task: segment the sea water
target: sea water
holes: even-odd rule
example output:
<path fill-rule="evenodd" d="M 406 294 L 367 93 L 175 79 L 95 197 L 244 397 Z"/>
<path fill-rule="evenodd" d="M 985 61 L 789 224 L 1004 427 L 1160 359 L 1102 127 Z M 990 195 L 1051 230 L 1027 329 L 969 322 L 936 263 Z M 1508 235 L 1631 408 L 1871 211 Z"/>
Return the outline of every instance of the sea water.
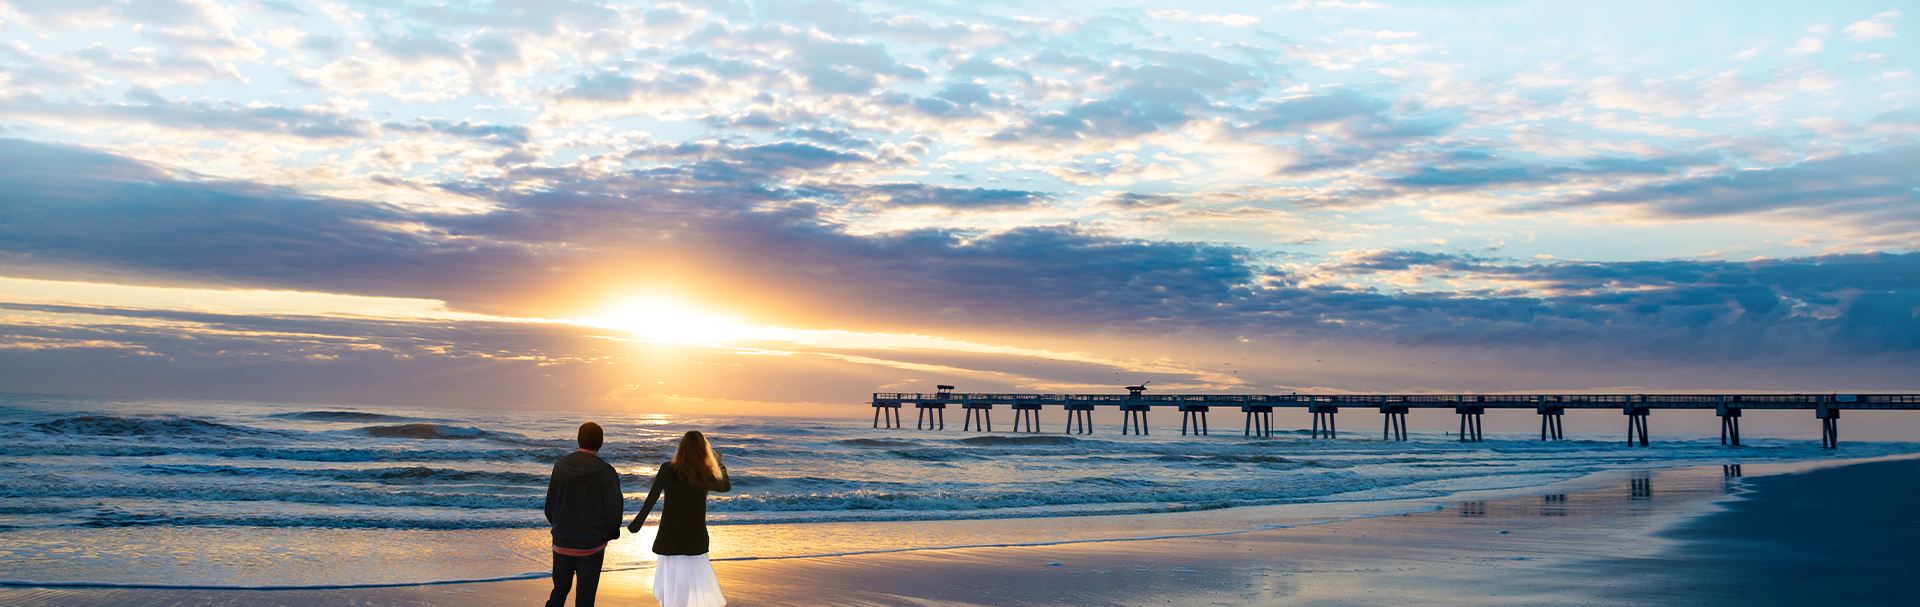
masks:
<path fill-rule="evenodd" d="M 0 583 L 213 587 L 327 587 L 435 583 L 544 575 L 550 557 L 543 498 L 553 462 L 575 449 L 574 432 L 581 421 L 597 421 L 607 432 L 601 455 L 619 470 L 631 517 L 655 473 L 687 429 L 705 431 L 730 468 L 734 490 L 708 499 L 714 559 L 785 558 L 891 550 L 1117 540 L 1226 533 L 1428 509 L 1459 493 L 1539 487 L 1609 470 L 1730 462 L 1797 462 L 1839 457 L 1810 441 L 1749 440 L 1736 456 L 1713 439 L 1658 442 L 1651 448 L 1632 448 L 1617 440 L 1541 441 L 1497 434 L 1478 444 L 1415 432 L 1412 441 L 1314 440 L 1297 431 L 1257 439 L 1229 432 L 1187 437 L 1166 427 L 1148 436 L 1118 434 L 1112 427 L 1087 435 L 874 429 L 868 420 L 345 407 L 256 403 L 0 395 Z M 652 528 L 609 546 L 609 568 L 647 567 Z M 1845 449 L 1849 459 L 1920 452 L 1920 443 L 1853 443 Z"/>

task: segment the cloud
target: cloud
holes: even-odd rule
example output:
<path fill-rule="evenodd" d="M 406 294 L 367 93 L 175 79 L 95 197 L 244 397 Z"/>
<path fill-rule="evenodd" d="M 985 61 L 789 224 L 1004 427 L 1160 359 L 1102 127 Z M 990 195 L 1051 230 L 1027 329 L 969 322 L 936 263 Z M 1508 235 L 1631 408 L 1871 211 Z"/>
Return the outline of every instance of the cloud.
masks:
<path fill-rule="evenodd" d="M 1349 118 L 1381 119 L 1381 113 L 1390 106 L 1387 102 L 1364 96 L 1351 90 L 1341 89 L 1330 94 L 1294 97 L 1259 109 L 1253 115 L 1255 128 L 1274 131 L 1291 130 Z"/>
<path fill-rule="evenodd" d="M 1824 352 L 1920 352 L 1920 331 L 1912 321 L 1920 254 L 1839 255 L 1787 260 L 1506 264 L 1490 259 L 1431 253 L 1387 251 L 1354 255 L 1312 270 L 1269 265 L 1253 250 L 1217 244 L 1125 238 L 1099 229 L 1061 225 L 982 230 L 924 228 L 866 233 L 846 232 L 801 190 L 743 189 L 727 181 L 689 191 L 688 171 L 642 170 L 618 176 L 531 170 L 468 186 L 466 194 L 492 199 L 498 210 L 456 215 L 411 212 L 382 204 L 317 198 L 245 183 L 174 178 L 155 167 L 106 154 L 8 141 L 6 226 L 32 216 L 33 231 L 10 228 L 5 264 L 15 270 L 70 276 L 74 267 L 157 279 L 442 299 L 457 307 L 534 311 L 502 294 L 551 291 L 563 300 L 583 287 L 549 275 L 552 265 L 591 267 L 589 261 L 698 257 L 764 296 L 829 297 L 846 315 L 879 324 L 959 323 L 964 326 L 1173 334 L 1197 331 L 1320 339 L 1392 340 L 1499 348 L 1581 343 L 1623 354 L 1713 358 L 1762 356 L 1767 342 L 1806 345 Z M 862 203 L 971 209 L 1035 203 L 1031 193 L 884 184 L 839 192 Z M 758 165 L 760 174 L 858 158 L 798 143 L 765 149 L 716 146 L 656 156 Z M 1342 276 L 1360 278 L 1416 271 L 1484 287 L 1445 291 L 1384 292 L 1340 284 Z M 517 183 L 537 178 L 548 191 L 527 191 Z M 1898 157 L 1865 160 L 1892 167 L 1908 165 Z M 64 187 L 83 174 L 87 189 Z"/>
<path fill-rule="evenodd" d="M 1457 278 L 1525 285 L 1539 296 L 1472 298 L 1440 295 L 1433 303 L 1452 309 L 1451 314 L 1480 310 L 1464 316 L 1492 324 L 1468 321 L 1413 331 L 1434 331 L 1422 338 L 1458 339 L 1475 326 L 1514 338 L 1523 333 L 1501 324 L 1527 318 L 1540 329 L 1547 325 L 1591 338 L 1627 339 L 1629 334 L 1607 337 L 1601 326 L 1617 323 L 1631 328 L 1650 342 L 1666 343 L 1696 338 L 1707 342 L 1687 347 L 1693 357 L 1738 358 L 1749 356 L 1736 351 L 1714 352 L 1713 348 L 1757 347 L 1767 343 L 1799 343 L 1838 351 L 1852 343 L 1876 352 L 1913 352 L 1920 344 L 1920 326 L 1911 322 L 1920 294 L 1910 279 L 1920 267 L 1920 254 L 1869 254 L 1742 262 L 1695 261 L 1635 262 L 1572 262 L 1508 267 L 1482 259 L 1448 255 L 1381 251 L 1363 255 L 1346 262 L 1340 270 L 1364 274 L 1425 268 Z M 1526 302 L 1526 312 L 1500 304 Z M 1517 315 L 1503 321 L 1501 313 Z"/>
<path fill-rule="evenodd" d="M 990 144 L 1019 145 L 1033 141 L 1108 141 L 1175 129 L 1198 118 L 1215 96 L 1231 93 L 1238 85 L 1257 80 L 1254 70 L 1207 55 L 1134 50 L 1151 63 L 1145 65 L 1119 67 L 1109 72 L 1120 88 L 1107 98 L 1081 101 L 1064 110 L 1029 112 L 1022 122 L 1006 126 L 986 139 Z"/>
<path fill-rule="evenodd" d="M 1817 53 L 1824 49 L 1824 41 L 1820 38 L 1816 36 L 1808 36 L 1802 38 L 1793 45 L 1787 49 L 1790 54 L 1804 55 Z"/>
<path fill-rule="evenodd" d="M 660 284 L 723 302 L 763 302 L 779 320 L 899 331 L 992 333 L 1036 340 L 1092 335 L 1142 337 L 1202 350 L 1210 343 L 1425 345 L 1454 352 L 1593 351 L 1592 364 L 1637 360 L 1636 334 L 1675 358 L 1724 356 L 1724 344 L 1774 344 L 1829 354 L 1846 331 L 1894 322 L 1904 287 L 1790 287 L 1774 271 L 1694 262 L 1519 262 L 1494 255 L 1571 257 L 1566 242 L 1644 243 L 1619 257 L 1728 259 L 1787 251 L 1909 251 L 1920 238 L 1912 176 L 1920 125 L 1902 101 L 1900 58 L 1883 49 L 1824 53 L 1826 44 L 1872 43 L 1895 33 L 1892 12 L 1832 31 L 1799 26 L 1720 71 L 1592 49 L 1632 48 L 1601 15 L 1590 40 L 1566 47 L 1546 30 L 1492 40 L 1471 37 L 1474 12 L 1393 11 L 1373 2 L 1286 2 L 1278 10 L 1337 10 L 1338 23 L 1122 6 L 1037 18 L 1000 5 L 894 7 L 852 2 L 687 2 L 628 7 L 572 0 L 430 3 L 253 3 L 243 24 L 211 2 L 168 0 L 45 2 L 0 2 L 18 36 L 0 45 L 0 130 L 29 141 L 3 141 L 0 265 L 7 273 L 123 282 L 261 287 L 443 299 L 462 311 L 561 317 Z M 1784 259 L 1788 268 L 1906 268 L 1907 256 Z M 77 332 L 38 343 L 104 348 L 112 336 Z M 1700 254 L 1688 240 L 1647 235 L 1695 232 L 1716 251 Z M 1705 277 L 1713 289 L 1689 290 L 1679 276 Z M 1899 338 L 1875 347 L 1906 357 Z"/>
<path fill-rule="evenodd" d="M 1880 13 L 1869 19 L 1857 21 L 1844 28 L 1843 32 L 1856 42 L 1863 42 L 1898 37 L 1894 30 L 1894 23 L 1901 15 L 1900 11 L 1895 10 Z"/>
<path fill-rule="evenodd" d="M 1149 10 L 1145 14 L 1149 19 L 1167 21 L 1210 23 L 1237 27 L 1257 25 L 1260 21 L 1260 17 L 1236 14 L 1220 14 L 1192 13 L 1177 9 L 1168 10 Z"/>
<path fill-rule="evenodd" d="M 1888 236 L 1912 246 L 1920 241 L 1920 178 L 1909 168 L 1920 162 L 1920 146 L 1907 146 L 1882 151 L 1847 155 L 1777 168 L 1739 171 L 1728 174 L 1706 175 L 1566 198 L 1526 208 L 1572 208 L 1610 206 L 1630 207 L 1663 217 L 1696 219 L 1710 217 L 1783 215 L 1782 221 L 1818 220 L 1843 222 L 1859 233 Z"/>
<path fill-rule="evenodd" d="M 106 45 L 99 43 L 57 54 L 36 54 L 24 42 L 0 45 L 0 56 L 15 60 L 0 73 L 8 74 L 13 84 L 34 87 L 63 87 L 80 88 L 112 82 L 110 76 L 120 76 L 140 87 L 149 88 L 180 84 L 198 84 L 213 80 L 242 81 L 243 77 L 232 64 L 219 61 L 215 56 L 222 54 L 204 52 L 156 54 L 152 48 L 142 48 L 130 53 L 121 53 Z M 257 47 L 244 50 L 243 54 L 258 51 Z"/>
<path fill-rule="evenodd" d="M 1325 9 L 1370 10 L 1379 10 L 1389 8 L 1387 4 L 1366 1 L 1350 2 L 1338 0 L 1320 0 L 1316 1 L 1297 1 L 1286 6 L 1292 10 Z"/>
<path fill-rule="evenodd" d="M 125 394 L 138 397 L 245 398 L 284 402 L 292 395 L 323 395 L 334 402 L 386 403 L 399 394 L 414 402 L 453 405 L 480 403 L 519 405 L 553 398 L 586 396 L 563 386 L 596 383 L 591 369 L 621 358 L 624 352 L 597 332 L 568 325 L 470 321 L 424 321 L 266 314 L 227 314 L 90 306 L 0 303 L 0 341 L 25 347 L 0 348 L 0 362 L 19 374 L 9 378 L 9 388 L 62 389 L 77 382 L 96 394 Z"/>
<path fill-rule="evenodd" d="M 420 119 L 411 123 L 390 122 L 382 125 L 383 130 L 410 132 L 433 132 L 457 136 L 497 145 L 524 145 L 532 142 L 533 132 L 531 127 L 524 125 L 500 125 L 464 120 L 456 123 L 443 119 Z"/>
<path fill-rule="evenodd" d="M 809 83 L 816 89 L 836 93 L 864 93 L 880 86 L 882 77 L 889 76 L 917 80 L 926 78 L 928 74 L 924 69 L 900 64 L 891 58 L 883 46 L 876 44 L 808 39 L 797 44 L 801 67 Z"/>
<path fill-rule="evenodd" d="M 639 113 L 694 109 L 704 107 L 715 97 L 728 94 L 732 86 L 698 71 L 678 71 L 669 73 L 631 75 L 609 72 L 576 77 L 572 85 L 554 94 L 556 112 L 574 119 L 581 119 Z"/>
<path fill-rule="evenodd" d="M 857 203 L 888 208 L 941 208 L 953 210 L 1004 210 L 1029 208 L 1046 204 L 1053 196 L 1038 192 L 1000 189 L 949 187 L 916 183 L 885 183 L 830 187 L 822 189 L 833 192 L 838 197 Z"/>
<path fill-rule="evenodd" d="M 81 123 L 137 124 L 153 129 L 190 132 L 239 133 L 310 140 L 368 139 L 378 133 L 375 122 L 333 108 L 311 107 L 295 108 L 263 104 L 238 104 L 230 102 L 175 102 L 147 89 L 134 89 L 126 93 L 129 103 L 91 104 L 52 101 L 33 94 L 22 94 L 0 100 L 0 115 L 46 123 Z"/>
<path fill-rule="evenodd" d="M 237 21 L 223 6 L 209 0 L 11 0 L 5 8 L 31 26 L 52 29 L 77 29 L 103 26 L 118 22 L 128 22 L 167 27 L 200 26 L 222 31 L 232 27 Z"/>
<path fill-rule="evenodd" d="M 1455 155 L 1456 159 L 1475 161 L 1487 160 L 1491 162 L 1472 162 L 1443 167 L 1430 165 L 1413 167 L 1414 171 L 1400 176 L 1385 178 L 1383 182 L 1391 185 L 1427 189 L 1485 189 L 1485 187 L 1527 183 L 1565 183 L 1584 176 L 1604 176 L 1617 177 L 1666 175 L 1683 169 L 1713 164 L 1711 156 L 1689 157 L 1641 158 L 1598 157 L 1586 159 L 1577 165 L 1556 166 L 1502 162 L 1496 158 L 1480 158 L 1473 155 Z"/>

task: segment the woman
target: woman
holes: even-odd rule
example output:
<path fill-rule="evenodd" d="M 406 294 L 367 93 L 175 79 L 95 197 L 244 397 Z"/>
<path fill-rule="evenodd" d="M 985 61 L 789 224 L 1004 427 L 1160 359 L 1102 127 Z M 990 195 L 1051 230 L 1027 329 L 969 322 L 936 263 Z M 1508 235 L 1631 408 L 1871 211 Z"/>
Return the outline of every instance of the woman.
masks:
<path fill-rule="evenodd" d="M 697 431 L 689 431 L 684 435 L 672 460 L 660 467 L 641 511 L 628 527 L 630 532 L 638 533 L 664 489 L 666 496 L 663 512 L 653 550 L 659 556 L 654 585 L 654 594 L 662 607 L 720 607 L 727 604 L 708 559 L 709 539 L 705 522 L 707 492 L 727 492 L 731 490 L 730 479 L 718 453 L 712 450 L 704 435 Z"/>

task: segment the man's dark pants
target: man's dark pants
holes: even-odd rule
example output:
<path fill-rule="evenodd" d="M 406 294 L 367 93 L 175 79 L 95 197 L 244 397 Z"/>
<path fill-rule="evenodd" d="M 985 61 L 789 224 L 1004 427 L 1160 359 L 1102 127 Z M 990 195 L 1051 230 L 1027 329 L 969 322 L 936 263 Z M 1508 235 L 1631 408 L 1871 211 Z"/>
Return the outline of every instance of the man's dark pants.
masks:
<path fill-rule="evenodd" d="M 565 600 L 577 576 L 579 588 L 575 603 L 576 607 L 594 607 L 595 597 L 606 550 L 603 550 L 592 555 L 581 557 L 570 556 L 557 553 L 553 553 L 553 580 L 554 588 L 545 607 L 564 607 Z"/>

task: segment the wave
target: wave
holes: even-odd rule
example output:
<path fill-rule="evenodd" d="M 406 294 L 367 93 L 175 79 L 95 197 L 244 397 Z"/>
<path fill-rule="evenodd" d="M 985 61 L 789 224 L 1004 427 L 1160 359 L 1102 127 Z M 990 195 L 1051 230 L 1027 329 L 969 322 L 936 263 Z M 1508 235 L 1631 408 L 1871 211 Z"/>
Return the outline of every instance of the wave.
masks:
<path fill-rule="evenodd" d="M 788 512 L 911 511 L 936 514 L 913 515 L 905 518 L 973 518 L 968 511 L 992 511 L 1004 516 L 1056 516 L 1060 514 L 1015 511 L 1026 509 L 1109 505 L 1133 512 L 1155 512 L 1304 502 L 1338 494 L 1379 489 L 1406 490 L 1408 497 L 1425 497 L 1433 492 L 1412 488 L 1416 483 L 1490 477 L 1478 471 L 1436 472 L 1417 475 L 1360 476 L 1342 472 L 1301 474 L 1283 478 L 1213 480 L 1174 483 L 1123 477 L 1093 477 L 1069 481 L 1074 490 L 1064 491 L 1055 483 L 1033 483 L 1022 487 L 949 485 L 931 488 L 869 486 L 847 490 L 784 494 L 757 494 L 711 500 L 710 513 Z"/>
<path fill-rule="evenodd" d="M 74 436 L 159 437 L 181 437 L 214 438 L 260 436 L 289 436 L 285 432 L 225 424 L 189 417 L 124 417 L 105 415 L 84 415 L 37 422 L 13 422 L 8 426 L 21 426 L 42 434 Z"/>
<path fill-rule="evenodd" d="M 459 427 L 425 423 L 412 423 L 392 426 L 371 426 L 359 429 L 368 436 L 376 438 L 445 439 L 464 440 L 479 438 L 489 434 L 476 427 Z"/>
<path fill-rule="evenodd" d="M 272 415 L 268 417 L 284 419 L 311 421 L 358 422 L 406 421 L 417 419 L 408 417 L 383 414 L 347 411 L 308 411 Z"/>
<path fill-rule="evenodd" d="M 1076 445 L 1080 443 L 1079 439 L 1062 436 L 1036 436 L 1018 437 L 981 436 L 959 439 L 953 442 L 970 446 L 1055 446 Z"/>
<path fill-rule="evenodd" d="M 902 449 L 886 451 L 888 455 L 903 459 L 938 462 L 957 460 L 979 460 L 988 458 L 981 455 L 951 449 L 931 448 L 923 448 L 919 449 Z"/>
<path fill-rule="evenodd" d="M 449 461 L 550 462 L 574 450 L 570 448 L 476 449 L 468 450 L 333 448 L 211 446 L 187 443 L 156 445 L 110 444 L 106 445 L 49 443 L 45 444 L 0 444 L 0 456 L 16 457 L 27 456 L 149 457 L 177 455 L 255 460 L 274 460 L 320 462 L 416 462 Z"/>
<path fill-rule="evenodd" d="M 908 447 L 917 445 L 918 443 L 907 441 L 899 441 L 875 439 L 852 439 L 848 440 L 835 441 L 829 444 L 859 447 Z"/>
<path fill-rule="evenodd" d="M 497 517 L 451 516 L 433 517 L 369 514 L 316 514 L 304 513 L 297 515 L 268 513 L 246 514 L 214 514 L 171 511 L 161 512 L 138 512 L 107 508 L 79 512 L 79 521 L 72 526 L 87 528 L 151 527 L 162 526 L 200 526 L 285 528 L 363 529 L 421 530 L 521 529 L 547 528 L 551 525 L 535 512 L 523 517 Z"/>
<path fill-rule="evenodd" d="M 391 485 L 424 485 L 440 483 L 493 484 L 529 487 L 544 487 L 550 475 L 509 471 L 484 471 L 436 468 L 419 466 L 366 469 L 295 469 L 268 467 L 249 467 L 206 465 L 168 465 L 154 464 L 133 468 L 147 474 L 166 475 L 207 475 L 252 478 L 310 478 L 349 482 L 370 482 Z M 636 479 L 638 475 L 622 475 Z"/>
<path fill-rule="evenodd" d="M 278 502 L 290 504 L 308 504 L 395 507 L 434 507 L 488 510 L 515 509 L 537 512 L 544 506 L 544 487 L 521 494 L 453 492 L 368 488 L 364 489 L 350 486 L 260 485 L 227 482 L 198 484 L 178 483 L 159 485 L 148 483 L 129 484 L 93 483 L 84 484 L 16 482 L 0 488 L 0 498 L 82 498 L 97 499 L 120 498 L 176 500 L 212 502 Z"/>
<path fill-rule="evenodd" d="M 1099 486 L 1104 487 L 1125 487 L 1129 488 L 1140 487 L 1161 487 L 1167 484 L 1149 480 L 1109 477 L 1087 477 L 1072 480 L 1073 483 Z"/>

